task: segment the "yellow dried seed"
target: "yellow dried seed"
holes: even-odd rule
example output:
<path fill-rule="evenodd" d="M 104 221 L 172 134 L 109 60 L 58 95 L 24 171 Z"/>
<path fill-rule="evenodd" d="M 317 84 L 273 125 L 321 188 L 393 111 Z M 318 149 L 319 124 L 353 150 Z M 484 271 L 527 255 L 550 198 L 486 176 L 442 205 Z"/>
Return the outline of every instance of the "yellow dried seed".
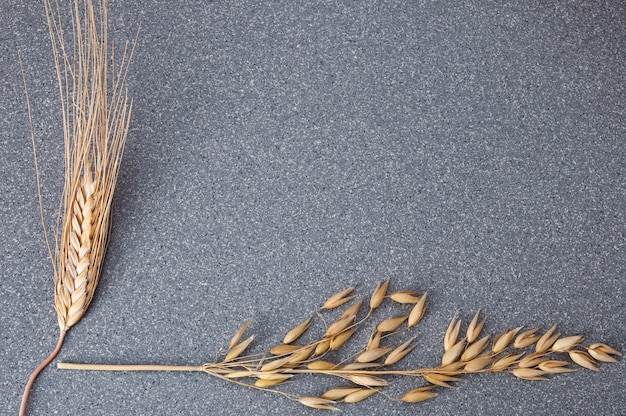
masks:
<path fill-rule="evenodd" d="M 356 332 L 356 328 L 355 328 L 348 330 L 341 333 L 335 336 L 330 339 L 329 348 L 334 351 L 337 350 L 343 346 L 350 338 Z"/>
<path fill-rule="evenodd" d="M 541 370 L 530 368 L 517 368 L 512 370 L 512 374 L 521 379 L 528 380 L 548 380 L 548 377 L 542 377 L 547 373 Z"/>
<path fill-rule="evenodd" d="M 540 337 L 536 344 L 536 352 L 541 353 L 546 352 L 558 338 L 561 335 L 557 336 L 553 336 L 553 334 L 556 329 L 557 325 L 552 326 L 547 332 Z"/>
<path fill-rule="evenodd" d="M 330 347 L 331 342 L 331 338 L 326 338 L 322 340 L 316 345 L 315 351 L 315 355 L 320 355 L 325 353 Z"/>
<path fill-rule="evenodd" d="M 520 358 L 525 355 L 523 353 L 521 354 L 512 355 L 510 354 L 502 357 L 495 361 L 492 365 L 492 371 L 502 371 L 508 368 L 516 362 Z"/>
<path fill-rule="evenodd" d="M 251 377 L 255 375 L 253 372 L 246 370 L 243 370 L 239 371 L 234 371 L 225 375 L 225 377 L 231 379 L 247 377 Z"/>
<path fill-rule="evenodd" d="M 253 335 L 239 344 L 229 350 L 224 359 L 223 362 L 227 362 L 233 360 L 239 356 L 249 345 L 253 340 L 254 339 L 254 335 Z"/>
<path fill-rule="evenodd" d="M 401 400 L 408 403 L 414 403 L 423 401 L 437 396 L 439 394 L 434 392 L 430 391 L 434 386 L 425 386 L 427 387 L 422 387 L 414 389 L 409 391 L 403 396 Z"/>
<path fill-rule="evenodd" d="M 403 322 L 407 320 L 408 315 L 394 318 L 390 318 L 386 319 L 379 323 L 377 327 L 377 331 L 382 332 L 389 332 L 393 331 L 399 327 Z"/>
<path fill-rule="evenodd" d="M 540 363 L 546 360 L 544 354 L 534 353 L 528 355 L 519 361 L 518 366 L 518 367 L 525 368 L 529 368 L 537 366 Z"/>
<path fill-rule="evenodd" d="M 352 315 L 342 318 L 341 318 L 329 326 L 325 334 L 325 337 L 331 337 L 340 333 L 349 327 L 354 322 L 356 317 Z"/>
<path fill-rule="evenodd" d="M 302 347 L 300 350 L 296 351 L 290 355 L 291 359 L 287 362 L 292 363 L 298 363 L 302 362 L 306 360 L 313 354 L 315 346 L 311 346 L 309 347 Z"/>
<path fill-rule="evenodd" d="M 570 363 L 566 361 L 552 360 L 545 360 L 538 365 L 537 368 L 548 373 L 556 374 L 559 373 L 572 372 L 576 370 L 569 368 L 565 367 Z"/>
<path fill-rule="evenodd" d="M 487 346 L 491 337 L 489 335 L 482 338 L 476 342 L 468 345 L 465 350 L 461 357 L 461 361 L 469 361 L 473 359 L 479 355 Z"/>
<path fill-rule="evenodd" d="M 457 323 L 457 313 L 455 313 L 446 331 L 444 338 L 444 350 L 447 351 L 454 345 L 456 344 L 460 328 L 461 323 L 460 319 Z"/>
<path fill-rule="evenodd" d="M 517 349 L 524 348 L 534 343 L 541 338 L 535 334 L 540 328 L 534 328 L 524 332 L 517 336 L 514 342 L 513 347 Z"/>
<path fill-rule="evenodd" d="M 360 363 L 354 362 L 356 363 L 351 363 L 346 365 L 342 367 L 342 370 L 361 370 L 375 368 L 379 367 L 382 365 L 379 363 L 372 362 L 364 363 Z"/>
<path fill-rule="evenodd" d="M 410 345 L 415 338 L 411 338 L 395 349 L 388 355 L 384 362 L 384 366 L 389 366 L 394 364 L 398 362 L 408 354 L 415 348 L 415 345 L 411 346 Z"/>
<path fill-rule="evenodd" d="M 383 301 L 387 291 L 389 285 L 390 279 L 387 279 L 386 281 L 378 283 L 370 299 L 370 310 L 375 309 L 380 306 Z"/>
<path fill-rule="evenodd" d="M 290 345 L 280 344 L 270 349 L 269 352 L 274 355 L 278 356 L 292 353 L 298 350 L 303 347 L 302 346 L 296 345 Z"/>
<path fill-rule="evenodd" d="M 336 401 L 321 398 L 319 397 L 312 397 L 304 396 L 306 397 L 301 397 L 297 400 L 304 405 L 313 408 L 325 410 L 330 410 L 337 411 L 338 409 L 332 405 Z"/>
<path fill-rule="evenodd" d="M 479 323 L 478 321 L 480 313 L 480 308 L 476 313 L 469 325 L 466 332 L 468 343 L 473 343 L 479 335 L 486 321 L 486 317 Z"/>
<path fill-rule="evenodd" d="M 371 396 L 379 391 L 379 390 L 375 389 L 367 388 L 365 389 L 360 389 L 357 391 L 349 394 L 344 398 L 344 402 L 349 403 L 356 403 L 361 401 Z"/>
<path fill-rule="evenodd" d="M 422 376 L 426 381 L 432 384 L 447 388 L 452 388 L 453 386 L 447 383 L 450 381 L 457 381 L 461 379 L 440 374 L 432 373 L 434 374 L 426 374 Z"/>
<path fill-rule="evenodd" d="M 571 350 L 573 351 L 569 351 L 569 355 L 572 360 L 573 361 L 580 366 L 595 372 L 599 371 L 595 364 L 595 362 L 590 355 L 583 351 L 575 350 Z"/>
<path fill-rule="evenodd" d="M 361 299 L 360 301 L 346 309 L 339 318 L 344 318 L 352 315 L 356 316 L 363 302 Z"/>
<path fill-rule="evenodd" d="M 374 331 L 371 335 L 368 341 L 366 348 L 366 350 L 369 350 L 374 348 L 378 348 L 381 340 L 382 333 L 377 331 Z"/>
<path fill-rule="evenodd" d="M 331 400 L 338 400 L 342 399 L 352 393 L 362 390 L 362 388 L 358 387 L 337 387 L 326 391 L 326 392 L 321 395 L 321 398 Z"/>
<path fill-rule="evenodd" d="M 494 340 L 492 348 L 492 353 L 497 354 L 506 349 L 512 340 L 522 327 L 519 327 L 514 329 L 509 329 L 505 331 L 497 337 Z"/>
<path fill-rule="evenodd" d="M 336 307 L 340 306 L 353 299 L 356 296 L 346 296 L 349 294 L 356 288 L 354 287 L 350 287 L 336 293 L 328 298 L 322 307 L 322 309 L 332 309 Z"/>
<path fill-rule="evenodd" d="M 279 368 L 284 366 L 289 363 L 292 357 L 291 356 L 287 356 L 282 358 L 271 361 L 261 367 L 260 371 L 264 372 L 273 371 Z"/>
<path fill-rule="evenodd" d="M 312 362 L 307 365 L 307 368 L 311 370 L 326 370 L 335 369 L 339 367 L 337 364 L 330 362 L 322 360 L 318 360 Z"/>
<path fill-rule="evenodd" d="M 376 360 L 391 351 L 391 348 L 381 347 L 377 348 L 371 349 L 362 353 L 357 357 L 356 362 L 361 363 L 368 363 Z"/>
<path fill-rule="evenodd" d="M 386 386 L 388 383 L 383 379 L 375 376 L 367 375 L 354 374 L 349 376 L 347 378 L 356 384 L 368 387 L 373 387 Z"/>
<path fill-rule="evenodd" d="M 409 315 L 408 322 L 408 327 L 410 328 L 420 322 L 424 315 L 427 305 L 426 299 L 427 293 L 425 292 L 418 302 L 414 306 L 411 311 Z"/>
<path fill-rule="evenodd" d="M 459 341 L 459 342 L 455 344 L 446 351 L 442 356 L 441 365 L 445 366 L 454 362 L 458 359 L 463 351 L 465 344 L 465 337 Z"/>
<path fill-rule="evenodd" d="M 243 325 L 238 329 L 231 339 L 229 343 L 229 349 L 233 348 L 236 344 L 238 344 L 242 336 L 245 331 L 249 326 L 252 321 L 251 319 L 246 321 L 245 321 Z"/>
<path fill-rule="evenodd" d="M 393 293 L 389 296 L 392 300 L 398 303 L 405 304 L 413 304 L 419 302 L 420 298 L 418 293 L 413 291 L 398 291 Z"/>
<path fill-rule="evenodd" d="M 312 318 L 309 318 L 288 332 L 285 336 L 283 340 L 283 344 L 290 344 L 298 339 L 309 327 L 312 321 Z"/>
<path fill-rule="evenodd" d="M 583 338 L 582 336 L 569 336 L 558 339 L 551 347 L 552 352 L 558 352 L 560 353 L 567 352 L 575 346 L 579 345 Z"/>
<path fill-rule="evenodd" d="M 617 362 L 617 360 L 609 354 L 621 355 L 621 353 L 603 344 L 597 344 L 593 344 L 587 348 L 587 352 L 595 359 L 602 362 L 606 362 L 613 363 Z M 608 347 L 609 348 L 604 348 L 604 347 Z"/>
<path fill-rule="evenodd" d="M 465 365 L 464 370 L 468 372 L 475 372 L 481 370 L 490 365 L 493 361 L 493 357 L 489 356 L 483 356 L 472 359 Z"/>
<path fill-rule="evenodd" d="M 267 380 L 279 380 L 283 381 L 289 378 L 293 377 L 294 376 L 290 374 L 276 373 L 257 373 L 256 376 L 258 379 Z"/>
<path fill-rule="evenodd" d="M 262 388 L 266 388 L 275 386 L 282 383 L 291 377 L 290 375 L 283 375 L 285 376 L 281 378 L 271 379 L 260 379 L 260 378 L 255 381 L 254 386 Z"/>

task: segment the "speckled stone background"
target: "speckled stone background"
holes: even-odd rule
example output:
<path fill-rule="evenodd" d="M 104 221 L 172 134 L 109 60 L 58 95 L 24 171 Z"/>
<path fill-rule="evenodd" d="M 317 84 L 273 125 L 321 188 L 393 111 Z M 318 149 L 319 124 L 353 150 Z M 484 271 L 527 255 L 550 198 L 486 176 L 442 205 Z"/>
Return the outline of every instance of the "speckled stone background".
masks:
<path fill-rule="evenodd" d="M 110 0 L 111 37 L 121 44 L 141 31 L 128 83 L 134 102 L 134 114 L 114 205 L 112 237 L 100 285 L 87 315 L 70 332 L 58 360 L 87 362 L 199 364 L 212 359 L 244 320 L 252 317 L 257 350 L 271 346 L 334 292 L 352 284 L 366 297 L 380 280 L 391 276 L 393 289 L 428 290 L 431 303 L 425 319 L 415 331 L 417 346 L 406 366 L 434 365 L 440 358 L 442 333 L 455 310 L 467 321 L 482 306 L 492 333 L 517 325 L 546 327 L 558 322 L 563 333 L 585 335 L 590 342 L 602 340 L 626 352 L 626 176 L 626 5 L 621 1 L 468 1 L 461 5 L 431 1 L 349 1 L 281 2 Z M 26 107 L 16 50 L 22 54 L 32 106 L 46 220 L 53 226 L 62 182 L 62 146 L 58 100 L 44 11 L 40 1 L 3 0 L 0 6 L 0 230 L 0 414 L 16 414 L 23 387 L 32 369 L 52 350 L 57 337 L 51 270 L 40 225 Z M 201 374 L 159 374 L 87 373 L 60 371 L 53 365 L 39 377 L 30 400 L 30 415 L 95 415 L 318 414 L 284 398 L 232 385 Z M 345 414 L 380 415 L 430 414 L 443 415 L 626 415 L 626 370 L 623 362 L 602 366 L 600 374 L 584 371 L 558 376 L 547 382 L 523 382 L 508 375 L 472 375 L 430 402 L 409 406 L 376 396 L 361 404 L 343 407 Z M 285 391 L 318 394 L 333 381 L 319 376 L 285 385 Z M 389 391 L 396 397 L 415 384 L 397 379 Z"/>

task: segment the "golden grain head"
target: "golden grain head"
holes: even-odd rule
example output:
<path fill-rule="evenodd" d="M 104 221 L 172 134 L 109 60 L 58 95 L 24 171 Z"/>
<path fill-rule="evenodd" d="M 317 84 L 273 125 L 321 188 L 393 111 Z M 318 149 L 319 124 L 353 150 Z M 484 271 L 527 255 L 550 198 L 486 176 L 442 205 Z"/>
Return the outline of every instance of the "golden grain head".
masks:
<path fill-rule="evenodd" d="M 454 345 L 456 344 L 458 336 L 460 330 L 461 322 L 459 319 L 457 322 L 457 312 L 455 314 L 450 322 L 448 327 L 444 336 L 444 350 L 447 351 Z"/>
<path fill-rule="evenodd" d="M 356 287 L 350 287 L 336 293 L 328 298 L 322 307 L 322 309 L 332 309 L 342 305 L 352 300 L 356 296 L 348 296 Z"/>
<path fill-rule="evenodd" d="M 583 351 L 577 350 L 573 350 L 568 353 L 571 359 L 577 364 L 582 367 L 590 370 L 596 372 L 600 371 L 599 370 L 596 365 L 596 361 L 587 353 Z"/>
<path fill-rule="evenodd" d="M 408 320 L 408 327 L 410 328 L 414 326 L 421 321 L 425 313 L 427 305 L 427 293 L 425 292 L 419 300 L 413 307 L 409 315 Z"/>
<path fill-rule="evenodd" d="M 370 310 L 378 308 L 382 303 L 387 292 L 390 281 L 388 278 L 386 281 L 378 283 L 370 299 Z"/>
<path fill-rule="evenodd" d="M 312 318 L 309 318 L 303 322 L 295 327 L 286 334 L 283 340 L 283 344 L 290 344 L 298 339 L 309 327 L 312 321 Z"/>

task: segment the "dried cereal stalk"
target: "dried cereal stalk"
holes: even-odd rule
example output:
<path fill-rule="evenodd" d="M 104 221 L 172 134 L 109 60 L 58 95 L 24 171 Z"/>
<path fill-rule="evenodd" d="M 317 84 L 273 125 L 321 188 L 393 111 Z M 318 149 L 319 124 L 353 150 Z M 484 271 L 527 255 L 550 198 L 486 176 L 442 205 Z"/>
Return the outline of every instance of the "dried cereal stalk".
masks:
<path fill-rule="evenodd" d="M 46 14 L 59 88 L 64 142 L 65 176 L 62 198 L 60 220 L 56 230 L 54 251 L 49 247 L 54 269 L 54 301 L 60 332 L 58 343 L 51 355 L 33 372 L 25 388 L 19 414 L 25 414 L 30 389 L 35 379 L 60 350 L 66 332 L 82 318 L 92 299 L 100 274 L 109 236 L 111 205 L 129 125 L 132 104 L 128 96 L 125 82 L 132 50 L 125 47 L 119 65 L 113 59 L 114 51 L 107 38 L 107 0 L 99 0 L 95 6 L 91 0 L 69 0 L 64 8 L 58 1 L 43 0 Z M 72 40 L 65 39 L 63 16 L 71 16 Z"/>
<path fill-rule="evenodd" d="M 379 283 L 370 299 L 370 307 L 365 317 L 356 320 L 361 301 L 347 307 L 332 324 L 322 331 L 323 336 L 300 345 L 295 344 L 302 334 L 312 326 L 312 318 L 307 319 L 289 332 L 282 342 L 264 352 L 242 356 L 243 351 L 252 343 L 252 337 L 230 348 L 221 360 L 197 366 L 112 365 L 59 363 L 58 367 L 64 369 L 118 371 L 203 371 L 210 375 L 251 388 L 279 394 L 309 407 L 326 410 L 337 410 L 337 403 L 356 403 L 376 394 L 388 396 L 384 391 L 392 376 L 406 376 L 422 379 L 423 384 L 406 392 L 399 400 L 409 403 L 416 403 L 436 397 L 439 393 L 433 390 L 453 387 L 454 383 L 473 373 L 509 373 L 522 380 L 548 380 L 550 375 L 574 371 L 571 363 L 596 372 L 598 362 L 614 362 L 621 353 L 605 344 L 595 343 L 583 348 L 581 336 L 561 336 L 555 334 L 556 325 L 539 337 L 537 328 L 518 334 L 522 327 L 510 328 L 497 335 L 489 334 L 480 337 L 486 319 L 479 321 L 480 310 L 476 313 L 461 338 L 461 320 L 456 313 L 444 335 L 441 364 L 430 368 L 399 369 L 394 367 L 415 348 L 414 337 L 402 342 L 391 341 L 411 329 L 415 323 L 407 320 L 407 314 L 417 305 L 425 309 L 425 294 L 419 297 L 416 292 L 398 291 L 386 296 L 389 281 Z M 327 358 L 328 352 L 341 349 L 360 326 L 372 318 L 374 309 L 382 311 L 381 304 L 389 298 L 389 306 L 403 309 L 400 316 L 383 319 L 373 324 L 374 329 L 366 345 L 355 354 L 341 360 Z M 342 384 L 316 395 L 297 395 L 276 389 L 281 383 L 308 374 L 319 374 L 336 378 Z M 322 308 L 327 314 L 355 297 L 352 287 L 329 297 Z M 238 342 L 250 322 L 246 322 L 235 335 Z"/>

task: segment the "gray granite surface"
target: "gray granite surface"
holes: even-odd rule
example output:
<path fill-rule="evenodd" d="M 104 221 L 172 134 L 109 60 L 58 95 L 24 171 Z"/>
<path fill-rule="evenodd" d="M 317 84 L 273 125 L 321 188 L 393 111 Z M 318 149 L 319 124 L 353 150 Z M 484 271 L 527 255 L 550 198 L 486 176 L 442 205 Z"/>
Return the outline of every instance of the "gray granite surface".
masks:
<path fill-rule="evenodd" d="M 333 292 L 353 284 L 366 297 L 380 280 L 391 276 L 393 289 L 427 290 L 432 303 L 424 320 L 415 331 L 417 346 L 406 366 L 434 365 L 440 358 L 442 333 L 455 310 L 467 321 L 482 306 L 491 333 L 519 325 L 546 327 L 558 322 L 563 333 L 584 335 L 590 342 L 602 340 L 626 352 L 626 113 L 626 4 L 622 1 L 349 1 L 281 2 L 110 0 L 111 37 L 120 43 L 133 38 L 139 24 L 141 31 L 129 82 L 134 114 L 114 205 L 112 237 L 101 281 L 88 314 L 69 333 L 58 360 L 83 362 L 199 364 L 212 359 L 244 320 L 252 317 L 257 351 L 278 341 L 289 328 L 306 318 Z M 52 350 L 57 336 L 51 269 L 41 229 L 24 91 L 16 55 L 21 50 L 32 107 L 46 222 L 53 227 L 62 183 L 62 146 L 58 100 L 44 11 L 40 1 L 3 0 L 0 4 L 0 335 L 0 414 L 16 414 L 23 387 L 32 369 Z M 199 374 L 84 373 L 58 370 L 53 363 L 38 379 L 30 400 L 30 415 L 229 415 L 318 414 L 280 396 L 247 389 Z M 341 407 L 346 415 L 626 415 L 626 374 L 624 362 L 601 366 L 601 372 L 578 371 L 543 382 L 523 382 L 509 375 L 472 375 L 430 402 L 408 406 L 378 395 L 361 404 Z M 314 377 L 291 382 L 284 391 L 313 395 L 332 385 L 331 379 Z M 396 397 L 413 384 L 398 379 L 388 391 Z"/>

